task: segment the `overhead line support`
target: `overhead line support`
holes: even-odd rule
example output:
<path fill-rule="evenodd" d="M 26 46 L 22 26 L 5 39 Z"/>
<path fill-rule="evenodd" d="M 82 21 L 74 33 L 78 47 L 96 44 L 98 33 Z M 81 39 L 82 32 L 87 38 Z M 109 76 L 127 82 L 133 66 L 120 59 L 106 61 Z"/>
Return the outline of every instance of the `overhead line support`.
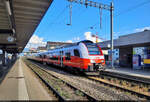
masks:
<path fill-rule="evenodd" d="M 70 25 L 72 25 L 72 1 L 69 7 L 70 9 Z"/>
<path fill-rule="evenodd" d="M 86 0 L 67 0 L 72 3 L 73 2 L 84 5 L 87 7 L 90 6 L 91 7 L 95 7 L 100 9 L 104 9 L 110 11 L 110 31 L 111 43 L 110 41 L 111 47 L 111 67 L 114 68 L 113 53 L 114 46 L 113 43 L 113 12 L 114 8 L 113 3 L 112 1 L 110 5 L 108 5 L 104 4 L 92 1 Z"/>
<path fill-rule="evenodd" d="M 95 2 L 94 1 L 84 0 L 68 0 L 69 2 L 73 2 L 84 5 L 87 7 L 89 6 L 93 7 L 100 8 L 108 10 L 111 10 L 111 6 L 109 5 L 104 4 Z"/>
<path fill-rule="evenodd" d="M 111 2 L 110 16 L 110 28 L 111 42 L 111 67 L 114 68 L 114 63 L 113 56 L 114 52 L 113 51 L 114 47 L 113 38 L 113 10 L 114 10 L 113 6 L 113 2 Z"/>

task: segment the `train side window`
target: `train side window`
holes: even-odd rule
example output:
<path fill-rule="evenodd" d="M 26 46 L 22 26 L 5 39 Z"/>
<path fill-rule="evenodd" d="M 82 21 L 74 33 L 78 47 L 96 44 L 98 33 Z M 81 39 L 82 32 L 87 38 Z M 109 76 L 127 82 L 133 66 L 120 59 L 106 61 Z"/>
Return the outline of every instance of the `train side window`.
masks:
<path fill-rule="evenodd" d="M 74 51 L 74 56 L 80 57 L 80 54 L 78 50 L 76 48 Z"/>
<path fill-rule="evenodd" d="M 46 58 L 46 55 L 44 55 L 44 58 Z"/>
<path fill-rule="evenodd" d="M 40 58 L 42 58 L 42 55 L 39 55 Z"/>
<path fill-rule="evenodd" d="M 71 54 L 69 53 L 65 53 L 65 59 L 67 60 L 71 60 Z"/>

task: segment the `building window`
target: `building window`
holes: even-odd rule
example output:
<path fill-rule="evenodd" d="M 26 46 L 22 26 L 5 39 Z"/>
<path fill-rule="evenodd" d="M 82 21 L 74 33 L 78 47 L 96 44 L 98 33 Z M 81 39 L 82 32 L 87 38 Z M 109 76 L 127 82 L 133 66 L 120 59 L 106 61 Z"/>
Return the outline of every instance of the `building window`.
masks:
<path fill-rule="evenodd" d="M 74 51 L 74 56 L 80 57 L 80 54 L 78 50 L 76 48 Z"/>

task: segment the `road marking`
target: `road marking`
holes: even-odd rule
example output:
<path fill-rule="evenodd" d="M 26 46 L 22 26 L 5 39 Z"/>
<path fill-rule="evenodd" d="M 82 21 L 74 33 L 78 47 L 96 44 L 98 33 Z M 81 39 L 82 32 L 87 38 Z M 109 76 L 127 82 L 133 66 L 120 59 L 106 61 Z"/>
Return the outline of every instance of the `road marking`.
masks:
<path fill-rule="evenodd" d="M 19 69 L 18 73 L 19 71 L 18 76 L 19 74 L 18 78 L 19 77 L 18 82 L 19 86 L 18 84 L 18 100 L 29 100 L 29 96 L 28 95 L 26 86 L 24 77 L 21 63 L 21 61 L 19 58 Z"/>

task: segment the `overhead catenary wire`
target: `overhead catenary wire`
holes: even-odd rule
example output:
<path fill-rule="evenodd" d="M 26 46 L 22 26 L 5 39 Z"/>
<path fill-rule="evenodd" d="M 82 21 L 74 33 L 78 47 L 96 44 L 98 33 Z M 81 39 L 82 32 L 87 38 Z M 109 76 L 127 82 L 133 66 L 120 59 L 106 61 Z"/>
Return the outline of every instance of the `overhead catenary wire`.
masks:
<path fill-rule="evenodd" d="M 117 17 L 121 15 L 129 12 L 142 6 L 148 3 L 150 3 L 150 0 L 143 2 L 134 6 L 123 11 L 117 14 L 114 14 L 115 17 Z M 94 26 L 98 25 L 98 23 L 95 23 Z"/>
<path fill-rule="evenodd" d="M 112 12 L 113 10 L 113 6 L 112 5 L 108 5 L 96 2 L 92 1 L 84 0 L 86 1 L 80 0 L 67 0 L 72 3 L 73 2 L 77 3 L 78 4 L 85 5 L 87 9 L 88 6 L 97 8 L 102 9 L 108 10 L 108 11 Z M 101 26 L 101 19 L 102 17 L 101 16 L 102 12 L 100 12 L 100 28 Z M 92 27 L 89 28 L 94 29 Z M 111 2 L 111 4 L 112 4 L 112 3 Z M 111 15 L 111 17 L 112 17 L 112 16 Z M 111 27 L 112 27 L 112 26 L 111 25 Z"/>
<path fill-rule="evenodd" d="M 103 9 L 99 8 L 100 18 L 100 29 L 102 29 L 102 10 Z"/>
<path fill-rule="evenodd" d="M 120 12 L 121 13 L 114 14 L 115 17 L 117 17 L 124 14 L 136 9 L 146 4 L 150 3 L 150 0 L 146 0 L 148 1 L 145 1 L 132 7 Z M 83 30 L 82 29 L 79 31 L 82 31 L 86 29 L 92 28 L 91 29 L 98 25 L 99 23 L 100 22 L 97 22 L 95 23 L 91 26 L 90 26 L 83 28 Z M 100 19 L 101 19 L 101 18 L 100 17 Z M 100 25 L 101 25 L 102 24 L 100 24 Z M 81 35 L 81 34 L 80 33 L 80 35 Z"/>
<path fill-rule="evenodd" d="M 69 6 L 70 12 L 69 11 L 70 17 L 70 24 L 69 24 L 71 27 L 72 23 L 72 1 Z"/>
<path fill-rule="evenodd" d="M 146 1 L 141 3 L 134 6 L 123 11 L 113 16 L 119 16 L 123 14 L 127 13 L 140 7 L 145 5 L 146 4 L 150 3 L 150 0 L 148 0 Z"/>
<path fill-rule="evenodd" d="M 54 24 L 65 24 L 65 25 L 70 25 L 70 23 L 72 23 L 72 20 L 71 19 L 72 19 L 72 12 L 76 14 L 75 16 L 80 16 L 81 14 L 83 14 L 84 11 L 86 11 L 87 9 L 82 10 L 81 12 L 79 12 L 80 11 L 80 8 L 76 8 L 74 11 L 72 7 L 70 11 L 70 4 L 67 4 L 69 6 L 65 7 L 65 11 L 67 11 L 67 8 L 69 8 L 69 18 L 70 18 L 70 21 L 69 21 L 70 23 L 68 23 L 66 21 L 68 19 L 67 16 L 65 15 L 64 16 L 61 14 L 61 17 L 60 17 L 61 19 L 59 20 L 59 18 L 57 20 L 55 20 L 55 22 L 51 22 L 52 25 Z M 65 12 L 63 14 L 67 12 Z M 50 25 L 50 26 L 52 26 Z M 72 5 L 72 4 L 71 4 Z M 64 22 L 65 21 L 65 22 Z"/>
<path fill-rule="evenodd" d="M 65 11 L 69 6 L 68 4 L 56 17 L 51 24 L 51 25 L 48 26 L 51 27 L 54 23 L 57 19 L 58 20 Z"/>
<path fill-rule="evenodd" d="M 115 15 L 114 15 L 116 17 L 131 11 L 135 9 L 138 8 L 137 5 L 133 7 L 123 11 L 124 11 Z M 58 21 L 59 18 L 62 18 L 62 14 L 64 14 L 65 11 L 68 8 L 67 6 L 69 6 L 68 4 L 66 7 L 63 9 L 62 12 L 56 17 L 56 20 L 53 20 L 53 21 Z M 100 23 L 96 22 L 95 24 L 92 25 L 92 26 L 88 26 L 88 27 L 84 28 L 84 31 L 85 29 L 92 29 Z M 140 4 L 138 4 L 138 6 L 142 6 L 142 5 L 145 5 L 146 3 L 149 3 L 150 1 L 147 1 Z M 55 22 L 52 22 L 50 26 L 51 26 L 56 23 Z M 80 33 L 80 31 L 83 31 L 82 29 L 76 33 Z M 64 10 L 64 9 L 66 9 Z M 59 23 L 58 23 L 59 24 Z"/>
<path fill-rule="evenodd" d="M 63 22 L 66 18 L 67 17 L 63 17 L 60 15 L 64 14 L 68 7 L 69 9 L 69 13 L 70 23 L 66 25 L 71 25 L 72 23 L 72 3 L 71 3 L 67 5 L 57 17 L 53 20 L 55 22 L 51 22 L 51 23 L 50 27 L 51 26 L 54 24 L 56 24 L 56 20 L 57 22 L 60 17 L 63 18 Z M 79 8 L 76 10 L 74 11 L 79 11 Z M 59 22 L 61 21 L 59 21 L 58 24 L 61 24 Z"/>
<path fill-rule="evenodd" d="M 47 27 L 42 27 L 42 34 L 44 34 L 43 32 L 45 32 L 46 33 L 47 32 L 47 29 L 49 29 L 50 30 L 53 31 L 53 29 L 49 29 L 49 28 L 52 28 L 54 24 L 55 25 L 55 24 L 59 24 L 60 25 L 60 23 L 59 22 L 55 22 L 58 21 L 60 18 L 62 18 L 62 15 L 66 12 L 67 9 L 70 6 L 67 4 L 67 1 L 66 4 L 64 6 L 60 8 L 60 7 L 58 7 L 60 10 L 59 12 L 57 12 L 57 14 L 56 14 L 56 10 L 52 10 L 55 11 L 55 13 L 53 12 L 52 13 L 54 13 L 53 15 L 52 20 L 47 20 L 46 23 L 45 23 Z M 59 1 L 59 0 L 55 0 L 55 1 Z M 56 9 L 56 5 L 54 5 Z M 48 34 L 46 38 L 48 38 Z M 50 19 L 51 17 L 49 16 Z M 63 1 L 66 1 L 66 0 Z M 54 17 L 54 16 L 56 16 Z M 54 9 L 54 8 L 53 9 Z M 48 28 L 47 28 L 48 27 Z"/>

